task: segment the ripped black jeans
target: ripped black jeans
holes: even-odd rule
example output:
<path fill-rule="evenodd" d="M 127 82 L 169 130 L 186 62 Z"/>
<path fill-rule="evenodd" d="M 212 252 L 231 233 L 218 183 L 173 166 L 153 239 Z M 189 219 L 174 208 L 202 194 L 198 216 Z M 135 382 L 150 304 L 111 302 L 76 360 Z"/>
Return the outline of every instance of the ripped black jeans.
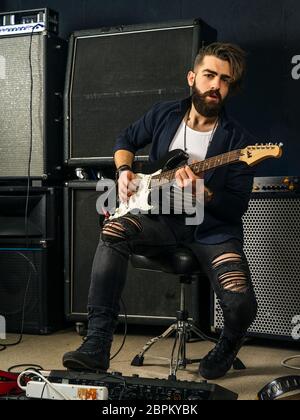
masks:
<path fill-rule="evenodd" d="M 188 247 L 193 251 L 202 267 L 219 299 L 223 310 L 225 323 L 224 334 L 231 338 L 243 336 L 256 317 L 257 305 L 252 285 L 247 261 L 242 248 L 242 244 L 237 240 L 230 240 L 221 244 L 209 245 L 194 242 L 194 234 L 195 226 L 186 226 L 184 216 L 129 215 L 113 221 L 105 223 L 101 233 L 101 238 L 94 259 L 88 301 L 89 322 L 88 335 L 96 335 L 106 341 L 111 341 L 117 322 L 120 298 L 126 281 L 129 256 L 134 253 L 150 256 L 160 255 L 165 251 L 175 250 L 178 245 L 183 245 Z"/>

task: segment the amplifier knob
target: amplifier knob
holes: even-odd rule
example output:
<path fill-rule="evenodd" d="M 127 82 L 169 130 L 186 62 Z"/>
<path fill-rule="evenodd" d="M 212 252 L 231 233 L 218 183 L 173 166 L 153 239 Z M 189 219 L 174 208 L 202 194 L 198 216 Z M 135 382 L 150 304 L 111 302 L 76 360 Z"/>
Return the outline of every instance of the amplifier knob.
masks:
<path fill-rule="evenodd" d="M 291 191 L 294 191 L 295 189 L 295 185 L 293 184 L 292 183 L 289 187 L 290 192 Z"/>

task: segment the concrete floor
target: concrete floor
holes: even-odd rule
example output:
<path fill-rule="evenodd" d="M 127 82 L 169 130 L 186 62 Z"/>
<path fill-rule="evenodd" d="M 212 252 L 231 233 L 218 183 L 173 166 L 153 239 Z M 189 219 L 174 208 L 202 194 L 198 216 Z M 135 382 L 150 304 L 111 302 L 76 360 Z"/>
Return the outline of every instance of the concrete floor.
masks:
<path fill-rule="evenodd" d="M 254 344 L 248 344 L 242 348 L 239 356 L 248 368 L 244 371 L 231 371 L 223 378 L 213 382 L 238 394 L 240 400 L 252 400 L 256 399 L 257 392 L 265 385 L 275 378 L 290 375 L 297 375 L 299 371 L 287 369 L 281 366 L 282 359 L 300 353 L 296 346 L 286 346 L 282 343 L 267 345 L 258 343 Z M 22 343 L 15 347 L 10 347 L 0 353 L 0 370 L 6 370 L 13 365 L 24 364 L 39 364 L 46 370 L 54 370 L 63 369 L 61 361 L 63 353 L 74 349 L 80 345 L 82 338 L 74 331 L 70 329 L 45 336 L 24 335 Z M 166 358 L 170 355 L 173 343 L 172 337 L 154 345 L 145 358 L 144 367 L 134 367 L 130 365 L 132 358 L 136 355 L 151 336 L 133 334 L 129 332 L 125 346 L 119 355 L 112 361 L 110 370 L 121 372 L 125 375 L 130 376 L 138 373 L 141 377 L 156 378 L 167 378 L 169 373 L 169 366 L 167 361 L 155 357 Z M 204 355 L 212 348 L 213 344 L 205 342 L 188 343 L 188 357 L 194 357 L 198 358 Z M 182 380 L 197 381 L 201 380 L 197 373 L 197 365 L 190 365 L 184 370 L 178 372 L 177 378 Z M 112 355 L 118 350 L 122 342 L 123 336 L 121 332 L 115 336 L 112 351 Z M 14 341 L 16 336 L 9 334 L 7 341 Z M 300 360 L 293 364 L 300 365 Z"/>

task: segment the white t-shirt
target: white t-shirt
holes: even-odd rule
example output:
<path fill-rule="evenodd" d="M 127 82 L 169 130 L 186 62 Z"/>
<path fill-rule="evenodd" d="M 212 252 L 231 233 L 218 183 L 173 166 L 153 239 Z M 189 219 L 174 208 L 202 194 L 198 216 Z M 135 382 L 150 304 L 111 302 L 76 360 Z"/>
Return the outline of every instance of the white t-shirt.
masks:
<path fill-rule="evenodd" d="M 187 149 L 186 151 L 190 157 L 188 163 L 191 164 L 193 160 L 202 161 L 206 158 L 207 153 L 210 141 L 212 136 L 213 130 L 206 132 L 202 132 L 196 131 L 187 126 L 186 129 L 186 145 Z M 169 150 L 170 151 L 177 149 L 184 150 L 184 141 L 185 123 L 183 120 L 174 138 L 170 145 Z"/>
<path fill-rule="evenodd" d="M 212 138 L 213 134 L 213 130 L 206 132 L 202 132 L 196 131 L 186 126 L 186 151 L 189 155 L 188 164 L 191 164 L 193 160 L 200 161 L 205 160 L 210 142 Z M 177 149 L 185 150 L 184 142 L 185 124 L 183 120 L 170 145 L 169 150 L 170 151 Z M 174 207 L 180 210 L 183 208 L 182 195 L 181 197 L 182 191 L 174 182 L 173 191 L 174 203 Z M 191 215 L 193 209 L 195 208 L 195 204 L 194 197 L 190 194 L 186 193 L 185 198 L 185 208 Z"/>

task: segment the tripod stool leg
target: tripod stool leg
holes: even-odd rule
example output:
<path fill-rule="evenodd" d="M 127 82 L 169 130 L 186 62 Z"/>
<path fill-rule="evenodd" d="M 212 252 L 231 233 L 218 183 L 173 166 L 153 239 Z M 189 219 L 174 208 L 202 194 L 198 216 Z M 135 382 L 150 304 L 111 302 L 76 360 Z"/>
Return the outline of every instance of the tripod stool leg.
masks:
<path fill-rule="evenodd" d="M 176 335 L 172 353 L 170 364 L 170 374 L 169 379 L 176 379 L 176 374 L 178 369 L 185 369 L 189 361 L 186 357 L 186 351 L 187 331 L 189 327 L 188 322 L 178 320 L 177 322 Z M 175 360 L 174 355 L 177 347 L 177 357 Z"/>
<path fill-rule="evenodd" d="M 197 363 L 201 362 L 202 359 L 188 359 L 186 356 L 186 352 L 187 334 L 193 332 L 204 341 L 210 341 L 212 340 L 199 330 L 193 323 L 187 320 L 184 322 L 183 333 L 184 334 L 183 339 L 181 351 L 181 358 L 179 361 L 179 366 L 181 366 L 184 368 L 189 364 Z"/>
<path fill-rule="evenodd" d="M 131 363 L 132 366 L 142 366 L 144 361 L 144 356 L 147 351 L 156 343 L 162 339 L 164 339 L 170 336 L 173 332 L 174 331 L 176 331 L 176 324 L 174 323 L 162 334 L 149 340 L 143 348 L 141 352 L 133 358 L 132 362 Z"/>

